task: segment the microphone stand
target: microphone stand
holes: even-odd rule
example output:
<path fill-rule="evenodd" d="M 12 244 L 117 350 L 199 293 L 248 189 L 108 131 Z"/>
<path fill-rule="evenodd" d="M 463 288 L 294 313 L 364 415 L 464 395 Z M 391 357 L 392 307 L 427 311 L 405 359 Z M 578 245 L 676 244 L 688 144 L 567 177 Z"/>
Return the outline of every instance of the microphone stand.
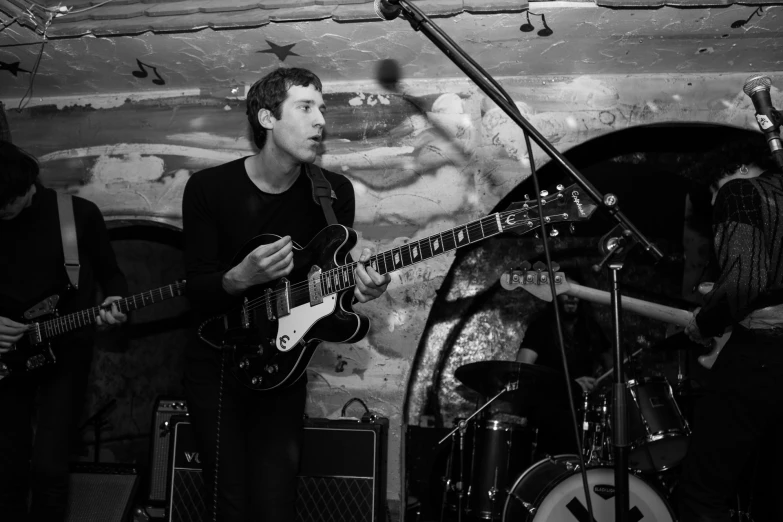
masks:
<path fill-rule="evenodd" d="M 387 4 L 398 5 L 404 18 L 409 22 L 415 31 L 420 31 L 456 65 L 521 128 L 582 188 L 593 201 L 619 224 L 612 231 L 621 230 L 621 236 L 612 238 L 614 246 L 621 246 L 617 251 L 627 253 L 624 242 L 632 241 L 634 245 L 638 243 L 658 261 L 665 257 L 658 247 L 646 238 L 619 210 L 616 196 L 612 194 L 603 195 L 547 140 L 521 115 L 501 86 L 444 32 L 435 24 L 410 0 L 386 0 Z M 626 387 L 624 383 L 623 360 L 619 318 L 620 304 L 619 286 L 617 276 L 623 262 L 612 262 L 610 269 L 612 280 L 612 300 L 615 335 L 614 366 L 615 366 L 613 411 L 615 423 L 615 474 L 616 480 L 615 517 L 617 522 L 628 522 L 629 509 L 628 454 L 628 432 Z M 592 515 L 591 502 L 582 452 L 579 453 L 588 512 Z M 614 254 L 610 251 L 600 266 L 605 265 Z M 550 281 L 554 281 L 551 264 L 549 268 Z M 541 220 L 542 234 L 546 234 L 545 225 Z M 385 16 L 378 10 L 380 17 L 386 19 L 394 18 Z"/>
<path fill-rule="evenodd" d="M 629 252 L 636 244 L 629 234 L 618 225 L 608 232 L 601 240 L 603 250 L 606 254 L 602 261 L 592 268 L 597 273 L 605 266 L 609 269 L 613 335 L 613 363 L 614 369 L 612 414 L 613 428 L 612 432 L 615 486 L 615 520 L 619 522 L 629 521 L 630 502 L 628 465 L 630 448 L 630 440 L 628 416 L 628 389 L 624 369 L 625 356 L 624 358 L 621 330 L 621 295 L 619 281 L 619 271 L 623 268 L 625 259 Z"/>

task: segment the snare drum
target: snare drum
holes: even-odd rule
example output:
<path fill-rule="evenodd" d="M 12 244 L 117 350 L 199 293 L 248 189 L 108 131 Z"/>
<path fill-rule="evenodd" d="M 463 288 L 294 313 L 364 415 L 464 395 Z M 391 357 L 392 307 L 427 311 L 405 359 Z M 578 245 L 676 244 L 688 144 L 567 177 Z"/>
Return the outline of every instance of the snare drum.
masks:
<path fill-rule="evenodd" d="M 572 520 L 588 520 L 582 476 L 578 468 L 578 457 L 574 455 L 560 455 L 538 462 L 525 471 L 510 488 L 503 511 L 502 522 L 560 522 Z M 634 520 L 649 520 L 659 522 L 674 522 L 675 518 L 666 500 L 653 488 L 639 477 L 631 474 L 629 478 L 629 501 Z M 608 465 L 590 466 L 586 471 L 594 518 L 598 522 L 615 522 L 615 502 L 614 469 Z"/>
<path fill-rule="evenodd" d="M 632 400 L 628 401 L 629 407 L 629 430 L 631 441 L 631 450 L 629 456 L 629 469 L 646 472 L 667 470 L 681 462 L 686 455 L 689 443 L 690 429 L 674 398 L 671 386 L 665 377 L 630 380 L 628 386 Z"/>
<path fill-rule="evenodd" d="M 493 520 L 500 520 L 509 483 L 530 464 L 534 435 L 532 431 L 520 426 L 492 420 L 482 423 L 476 433 L 474 452 L 468 491 L 468 513 L 474 518 Z"/>

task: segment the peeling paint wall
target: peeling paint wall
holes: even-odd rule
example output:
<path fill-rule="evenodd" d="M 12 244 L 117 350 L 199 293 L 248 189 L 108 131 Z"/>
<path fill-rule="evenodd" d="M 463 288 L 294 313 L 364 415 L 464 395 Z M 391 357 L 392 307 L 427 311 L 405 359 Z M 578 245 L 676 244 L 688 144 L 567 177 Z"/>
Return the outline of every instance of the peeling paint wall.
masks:
<path fill-rule="evenodd" d="M 329 21 L 280 24 L 253 31 L 206 31 L 184 34 L 56 41 L 47 48 L 29 109 L 7 113 L 14 141 L 40 157 L 45 184 L 95 201 L 110 221 L 145 220 L 180 227 L 182 191 L 190 175 L 201 169 L 252 153 L 242 98 L 252 81 L 280 64 L 309 67 L 324 78 L 328 128 L 319 164 L 349 177 L 356 191 L 358 246 L 385 250 L 483 216 L 530 174 L 520 130 L 473 84 L 461 78 L 457 69 L 401 21 L 388 24 L 339 24 Z M 525 29 L 523 15 L 460 16 L 440 22 L 504 85 L 525 117 L 561 151 L 607 133 L 639 125 L 666 122 L 711 122 L 755 129 L 751 101 L 741 92 L 744 79 L 753 71 L 769 72 L 774 85 L 782 85 L 778 11 L 770 7 L 765 17 L 731 31 L 731 24 L 749 12 L 747 8 L 691 10 L 609 11 L 587 4 L 534 5 L 544 13 L 553 33 L 544 37 Z M 359 397 L 391 420 L 388 498 L 400 499 L 404 401 L 413 360 L 455 255 L 447 254 L 393 275 L 388 294 L 359 308 L 374 321 L 368 337 L 352 346 L 327 344 L 317 352 L 310 367 L 308 415 L 334 417 L 351 397 Z M 13 107 L 25 90 L 27 74 L 1 76 L 0 97 Z M 400 79 L 383 86 L 370 78 L 379 61 L 390 56 L 400 65 Z M 0 49 L 0 61 L 20 60 L 28 68 L 34 49 Z M 295 43 L 296 56 L 281 57 L 267 52 L 266 42 Z M 138 77 L 135 59 L 155 66 L 164 85 L 151 84 L 155 76 Z M 548 158 L 535 146 L 534 159 L 540 167 Z M 777 107 L 783 106 L 783 96 L 776 87 L 771 94 Z M 458 286 L 449 291 L 472 292 L 470 286 Z"/>

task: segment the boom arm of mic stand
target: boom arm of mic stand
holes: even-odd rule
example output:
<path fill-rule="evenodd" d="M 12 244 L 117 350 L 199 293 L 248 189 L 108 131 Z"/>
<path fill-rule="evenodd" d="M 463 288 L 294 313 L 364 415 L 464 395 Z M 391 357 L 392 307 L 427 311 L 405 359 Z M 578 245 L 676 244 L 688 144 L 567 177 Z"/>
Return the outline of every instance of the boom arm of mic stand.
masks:
<path fill-rule="evenodd" d="M 493 100 L 517 125 L 528 133 L 535 142 L 579 184 L 587 194 L 592 199 L 621 225 L 630 232 L 639 243 L 658 260 L 663 259 L 663 254 L 657 246 L 646 238 L 627 218 L 618 208 L 614 196 L 603 197 L 597 190 L 548 140 L 535 129 L 503 95 L 498 87 L 493 86 L 490 80 L 491 76 L 480 68 L 457 44 L 452 41 L 410 0 L 398 0 L 404 18 L 410 23 L 414 30 L 420 31 L 429 39 Z"/>

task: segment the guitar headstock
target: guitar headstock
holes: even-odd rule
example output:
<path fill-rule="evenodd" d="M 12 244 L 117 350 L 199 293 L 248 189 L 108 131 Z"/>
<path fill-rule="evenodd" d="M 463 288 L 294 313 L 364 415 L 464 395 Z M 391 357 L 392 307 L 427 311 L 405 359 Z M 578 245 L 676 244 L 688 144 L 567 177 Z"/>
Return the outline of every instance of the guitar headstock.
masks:
<path fill-rule="evenodd" d="M 502 287 L 507 290 L 513 290 L 517 288 L 521 288 L 540 299 L 549 302 L 553 301 L 549 280 L 549 271 L 544 263 L 538 262 L 531 267 L 530 263 L 526 261 L 522 263 L 521 268 L 508 271 L 503 273 L 500 280 Z M 552 268 L 553 268 L 556 291 L 557 295 L 568 292 L 571 288 L 563 272 L 559 272 L 559 266 L 554 262 Z"/>
<path fill-rule="evenodd" d="M 571 184 L 568 188 L 558 184 L 558 191 L 550 195 L 547 191 L 542 191 L 541 196 L 544 223 L 549 224 L 568 222 L 587 221 L 597 209 L 597 205 L 575 184 Z M 500 213 L 500 219 L 502 231 L 512 231 L 518 234 L 523 234 L 540 226 L 538 202 L 532 199 L 521 202 L 514 202 L 504 211 Z"/>

